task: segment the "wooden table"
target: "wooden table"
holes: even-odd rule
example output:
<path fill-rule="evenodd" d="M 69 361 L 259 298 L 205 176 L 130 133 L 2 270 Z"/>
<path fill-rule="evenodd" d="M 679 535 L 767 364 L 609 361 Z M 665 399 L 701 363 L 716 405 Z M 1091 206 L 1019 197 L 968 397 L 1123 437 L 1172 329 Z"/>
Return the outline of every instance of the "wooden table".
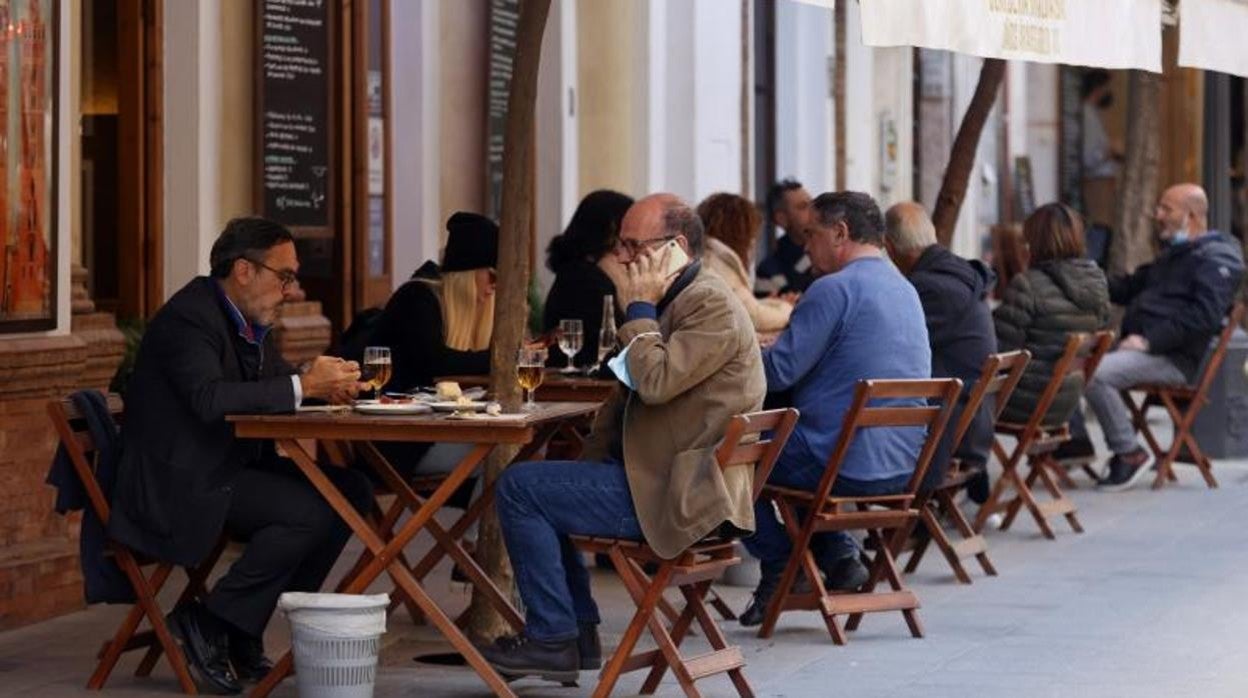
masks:
<path fill-rule="evenodd" d="M 363 593 L 378 576 L 386 572 L 395 582 L 400 593 L 413 601 L 498 696 L 515 697 L 514 693 L 423 588 L 419 579 L 402 559 L 403 548 L 422 530 L 429 530 L 435 537 L 435 546 L 462 564 L 468 574 L 518 632 L 523 620 L 458 543 L 456 537 L 438 525 L 433 516 L 494 448 L 507 443 L 523 447 L 515 460 L 530 459 L 554 433 L 570 421 L 583 419 L 596 410 L 598 404 L 587 402 L 539 403 L 537 409 L 513 419 L 456 420 L 440 414 L 404 416 L 367 416 L 352 412 L 304 412 L 286 415 L 237 415 L 229 417 L 239 438 L 272 439 L 287 454 L 368 549 L 371 559 L 350 572 L 339 589 L 343 593 Z M 370 456 L 367 460 L 410 508 L 413 514 L 390 536 L 369 524 L 317 466 L 315 459 L 299 442 L 299 438 L 359 443 Z M 474 443 L 474 447 L 430 495 L 421 499 L 371 444 L 378 441 Z M 267 696 L 293 669 L 292 655 L 288 650 L 265 679 L 253 689 L 251 696 Z"/>
<path fill-rule="evenodd" d="M 619 383 L 613 379 L 596 378 L 578 374 L 562 374 L 559 369 L 546 368 L 544 374 L 543 383 L 536 389 L 535 398 L 540 401 L 565 402 L 585 402 L 602 403 L 608 399 Z M 484 375 L 438 377 L 436 381 L 455 381 L 465 388 L 474 387 L 489 387 L 489 376 Z"/>

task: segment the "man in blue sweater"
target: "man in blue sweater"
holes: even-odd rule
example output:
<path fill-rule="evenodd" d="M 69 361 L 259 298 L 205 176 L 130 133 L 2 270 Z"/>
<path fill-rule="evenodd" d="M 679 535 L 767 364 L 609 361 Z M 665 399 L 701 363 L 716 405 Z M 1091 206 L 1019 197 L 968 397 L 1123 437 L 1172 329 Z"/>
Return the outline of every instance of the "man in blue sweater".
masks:
<path fill-rule="evenodd" d="M 884 251 L 884 223 L 879 207 L 869 195 L 855 192 L 824 193 L 815 199 L 805 246 L 817 278 L 794 309 L 789 327 L 762 356 L 769 392 L 792 391 L 793 405 L 802 412 L 799 422 L 769 477 L 772 484 L 814 491 L 824 473 L 858 381 L 865 379 L 927 379 L 931 373 L 931 356 L 923 309 L 914 287 L 889 262 Z M 925 434 L 921 428 L 875 428 L 859 431 L 842 462 L 832 492 L 841 496 L 866 496 L 903 491 L 912 473 Z M 761 560 L 761 579 L 751 604 L 739 619 L 743 626 L 759 625 L 791 552 L 790 542 L 769 501 L 756 504 L 756 534 L 744 541 L 750 552 Z M 831 590 L 853 590 L 869 578 L 856 541 L 846 533 L 817 533 L 810 546 Z M 893 400 L 891 404 L 914 405 L 911 401 Z"/>

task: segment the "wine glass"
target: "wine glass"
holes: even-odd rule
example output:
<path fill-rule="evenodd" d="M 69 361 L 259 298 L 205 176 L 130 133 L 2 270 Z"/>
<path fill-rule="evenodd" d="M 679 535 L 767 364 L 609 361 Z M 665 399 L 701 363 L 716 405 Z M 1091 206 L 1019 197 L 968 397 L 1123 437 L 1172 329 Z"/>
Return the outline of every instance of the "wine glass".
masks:
<path fill-rule="evenodd" d="M 573 362 L 575 355 L 581 350 L 583 343 L 583 322 L 579 319 L 563 319 L 559 324 L 558 345 L 562 353 L 566 355 L 568 359 L 566 367 L 561 371 L 565 374 L 570 374 L 576 371 Z"/>
<path fill-rule="evenodd" d="M 517 381 L 526 394 L 524 409 L 528 411 L 535 410 L 537 406 L 534 397 L 535 391 L 542 383 L 544 376 L 544 369 L 547 358 L 547 352 L 545 348 L 523 347 L 518 351 L 517 360 Z"/>
<path fill-rule="evenodd" d="M 391 350 L 387 347 L 365 347 L 361 369 L 361 382 L 370 383 L 375 393 L 375 397 L 380 397 L 382 387 L 391 379 L 392 371 Z"/>

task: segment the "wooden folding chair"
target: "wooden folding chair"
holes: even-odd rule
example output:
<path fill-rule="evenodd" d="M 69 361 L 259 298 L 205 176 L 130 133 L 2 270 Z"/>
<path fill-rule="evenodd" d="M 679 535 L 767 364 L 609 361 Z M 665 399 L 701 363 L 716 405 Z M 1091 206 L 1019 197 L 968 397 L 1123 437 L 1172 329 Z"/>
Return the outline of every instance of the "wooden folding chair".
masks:
<path fill-rule="evenodd" d="M 1076 372 L 1082 372 L 1085 382 L 1089 381 L 1113 340 L 1113 332 L 1103 331 L 1092 334 L 1071 334 L 1054 368 L 1053 374 L 1026 424 L 998 421 L 995 426 L 996 435 L 1007 435 L 1016 438 L 1016 446 L 1008 455 L 998 440 L 994 439 L 992 449 L 1002 465 L 1002 474 L 993 487 L 988 498 L 978 511 L 973 529 L 978 533 L 982 532 L 989 516 L 999 511 L 1006 512 L 1000 528 L 1007 531 L 1023 507 L 1028 510 L 1046 538 L 1055 539 L 1055 534 L 1047 519 L 1054 514 L 1064 515 L 1073 531 L 1082 533 L 1083 529 L 1078 519 L 1076 504 L 1060 490 L 1059 481 L 1071 486 L 1064 469 L 1052 459 L 1052 452 L 1071 438 L 1065 422 L 1057 426 L 1046 426 L 1044 420 L 1065 379 Z M 1038 480 L 1052 497 L 1050 501 L 1039 502 L 1032 488 Z M 1025 457 L 1029 468 L 1026 478 L 1021 475 L 1020 468 Z M 1010 500 L 1004 499 L 1007 489 L 1014 489 L 1015 495 Z"/>
<path fill-rule="evenodd" d="M 1191 429 L 1200 411 L 1208 401 L 1207 394 L 1221 366 L 1234 331 L 1242 322 L 1245 312 L 1245 304 L 1241 301 L 1234 304 L 1223 329 L 1194 386 L 1184 386 L 1153 384 L 1141 384 L 1122 391 L 1121 395 L 1131 413 L 1136 431 L 1142 434 L 1156 458 L 1156 474 L 1152 487 L 1156 489 L 1162 487 L 1166 481 L 1177 479 L 1173 471 L 1174 461 L 1179 460 L 1195 464 L 1210 489 L 1219 486 L 1212 472 L 1212 465 L 1192 434 Z M 1173 440 L 1168 448 L 1163 449 L 1147 422 L 1147 411 L 1154 407 L 1164 407 L 1174 426 Z M 1137 404 L 1131 395 L 1133 391 L 1145 393 L 1143 399 Z"/>
<path fill-rule="evenodd" d="M 162 652 L 166 655 L 183 692 L 189 695 L 197 693 L 183 654 L 171 635 L 156 597 L 174 569 L 174 564 L 145 559 L 116 541 L 108 540 L 109 551 L 129 581 L 136 600 L 111 640 L 104 643 L 98 654 L 99 661 L 87 684 L 88 689 L 101 690 L 123 652 L 146 647 L 147 651 L 136 670 L 136 676 L 149 676 Z M 106 528 L 110 515 L 110 504 L 96 478 L 95 468 L 97 449 L 77 408 L 69 400 L 52 400 L 47 405 L 47 411 L 88 497 L 91 509 Z M 176 603 L 180 604 L 204 595 L 204 583 L 226 544 L 224 537 L 199 567 L 186 570 L 188 580 Z M 123 405 L 119 398 L 110 395 L 109 407 L 114 419 L 120 421 Z M 151 630 L 135 632 L 146 617 Z M 150 575 L 144 576 L 143 567 L 153 567 Z"/>
<path fill-rule="evenodd" d="M 944 481 L 931 492 L 919 492 L 915 507 L 920 511 L 926 535 L 920 538 L 912 550 L 904 571 L 911 574 L 917 569 L 930 543 L 935 543 L 951 567 L 957 580 L 964 584 L 972 584 L 971 578 L 961 561 L 974 556 L 987 575 L 996 576 L 997 572 L 987 554 L 987 545 L 983 536 L 975 531 L 953 499 L 974 478 L 983 473 L 983 467 L 963 463 L 953 456 L 962 442 L 985 400 L 995 399 L 991 411 L 994 423 L 1003 410 L 1019 381 L 1031 356 L 1026 350 L 989 355 L 977 380 L 968 396 L 950 442 L 950 464 Z M 955 543 L 941 523 L 942 516 L 951 520 L 961 540 Z"/>
<path fill-rule="evenodd" d="M 739 695 L 745 698 L 755 695 L 742 671 L 746 661 L 739 647 L 730 646 L 705 604 L 712 582 L 727 568 L 742 562 L 734 551 L 734 537 L 727 535 L 714 535 L 695 544 L 672 560 L 662 559 L 643 542 L 603 537 L 572 536 L 572 541 L 580 550 L 608 555 L 637 608 L 614 653 L 602 671 L 593 696 L 600 698 L 610 695 L 621 674 L 641 669 L 650 669 L 640 693 L 653 694 L 664 674 L 670 667 L 687 697 L 701 696 L 694 683 L 705 677 L 727 672 Z M 790 408 L 735 416 L 729 423 L 724 438 L 715 453 L 719 468 L 754 467 L 753 497 L 756 501 L 799 416 L 796 410 Z M 689 658 L 681 654 L 680 647 L 696 619 L 713 650 L 709 653 Z M 658 615 L 664 589 L 677 586 L 685 600 L 684 608 L 667 626 Z M 644 628 L 648 628 L 659 649 L 632 654 Z M 652 577 L 642 569 L 646 562 L 659 565 Z"/>
<path fill-rule="evenodd" d="M 819 486 L 813 492 L 768 485 L 763 493 L 778 505 L 784 526 L 792 542 L 792 552 L 759 631 L 759 637 L 770 638 L 781 613 L 790 610 L 815 610 L 821 613 L 834 644 L 843 645 L 847 640 L 845 630 L 855 630 L 866 612 L 901 611 L 914 637 L 922 637 L 922 629 L 915 611 L 920 605 L 917 596 L 903 584 L 893 556 L 920 518 L 914 502 L 929 463 L 937 447 L 962 387 L 958 379 L 932 379 L 924 380 L 860 380 Z M 903 493 L 864 497 L 839 497 L 831 494 L 841 463 L 860 428 L 924 427 L 928 433 Z M 833 594 L 827 590 L 809 545 L 815 532 L 866 530 L 868 547 L 875 549 L 875 561 L 866 560 L 870 567 L 870 578 L 858 592 Z M 889 398 L 925 401 L 923 406 L 869 406 L 870 401 Z M 805 594 L 793 591 L 800 571 L 814 588 Z M 875 594 L 875 587 L 885 578 L 893 591 Z M 850 615 L 844 630 L 836 616 Z M 806 510 L 804 521 L 799 518 L 799 509 Z"/>

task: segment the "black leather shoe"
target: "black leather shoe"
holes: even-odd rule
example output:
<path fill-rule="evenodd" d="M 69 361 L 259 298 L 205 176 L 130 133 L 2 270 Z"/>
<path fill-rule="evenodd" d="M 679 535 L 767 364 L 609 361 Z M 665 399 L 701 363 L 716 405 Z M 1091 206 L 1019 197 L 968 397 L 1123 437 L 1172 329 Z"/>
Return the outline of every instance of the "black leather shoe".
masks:
<path fill-rule="evenodd" d="M 829 590 L 847 592 L 856 590 L 868 581 L 869 572 L 856 555 L 839 559 L 825 566 L 820 566 L 826 580 L 826 585 Z"/>
<path fill-rule="evenodd" d="M 169 628 L 182 650 L 197 688 L 200 692 L 218 695 L 234 695 L 241 692 L 242 688 L 229 667 L 226 634 L 210 630 L 212 623 L 205 623 L 206 609 L 196 603 L 177 607 L 166 618 Z"/>
<path fill-rule="evenodd" d="M 590 623 L 579 624 L 579 634 L 577 640 L 577 647 L 580 660 L 580 670 L 599 670 L 602 665 L 602 653 L 601 644 L 596 624 Z"/>
<path fill-rule="evenodd" d="M 273 669 L 273 663 L 265 656 L 262 638 L 257 638 L 239 631 L 232 631 L 229 636 L 229 654 L 230 662 L 239 681 L 251 683 L 259 682 Z"/>
<path fill-rule="evenodd" d="M 504 678 L 511 680 L 530 675 L 536 675 L 545 680 L 563 683 L 575 683 L 579 677 L 580 661 L 578 649 L 578 639 L 550 642 L 535 640 L 521 634 L 499 638 L 493 643 L 481 648 L 482 655 Z"/>
<path fill-rule="evenodd" d="M 745 610 L 738 617 L 739 624 L 745 627 L 752 627 L 760 625 L 763 621 L 769 604 L 778 587 L 783 567 L 778 570 L 770 570 L 764 565 L 760 572 L 760 578 L 750 603 Z"/>

